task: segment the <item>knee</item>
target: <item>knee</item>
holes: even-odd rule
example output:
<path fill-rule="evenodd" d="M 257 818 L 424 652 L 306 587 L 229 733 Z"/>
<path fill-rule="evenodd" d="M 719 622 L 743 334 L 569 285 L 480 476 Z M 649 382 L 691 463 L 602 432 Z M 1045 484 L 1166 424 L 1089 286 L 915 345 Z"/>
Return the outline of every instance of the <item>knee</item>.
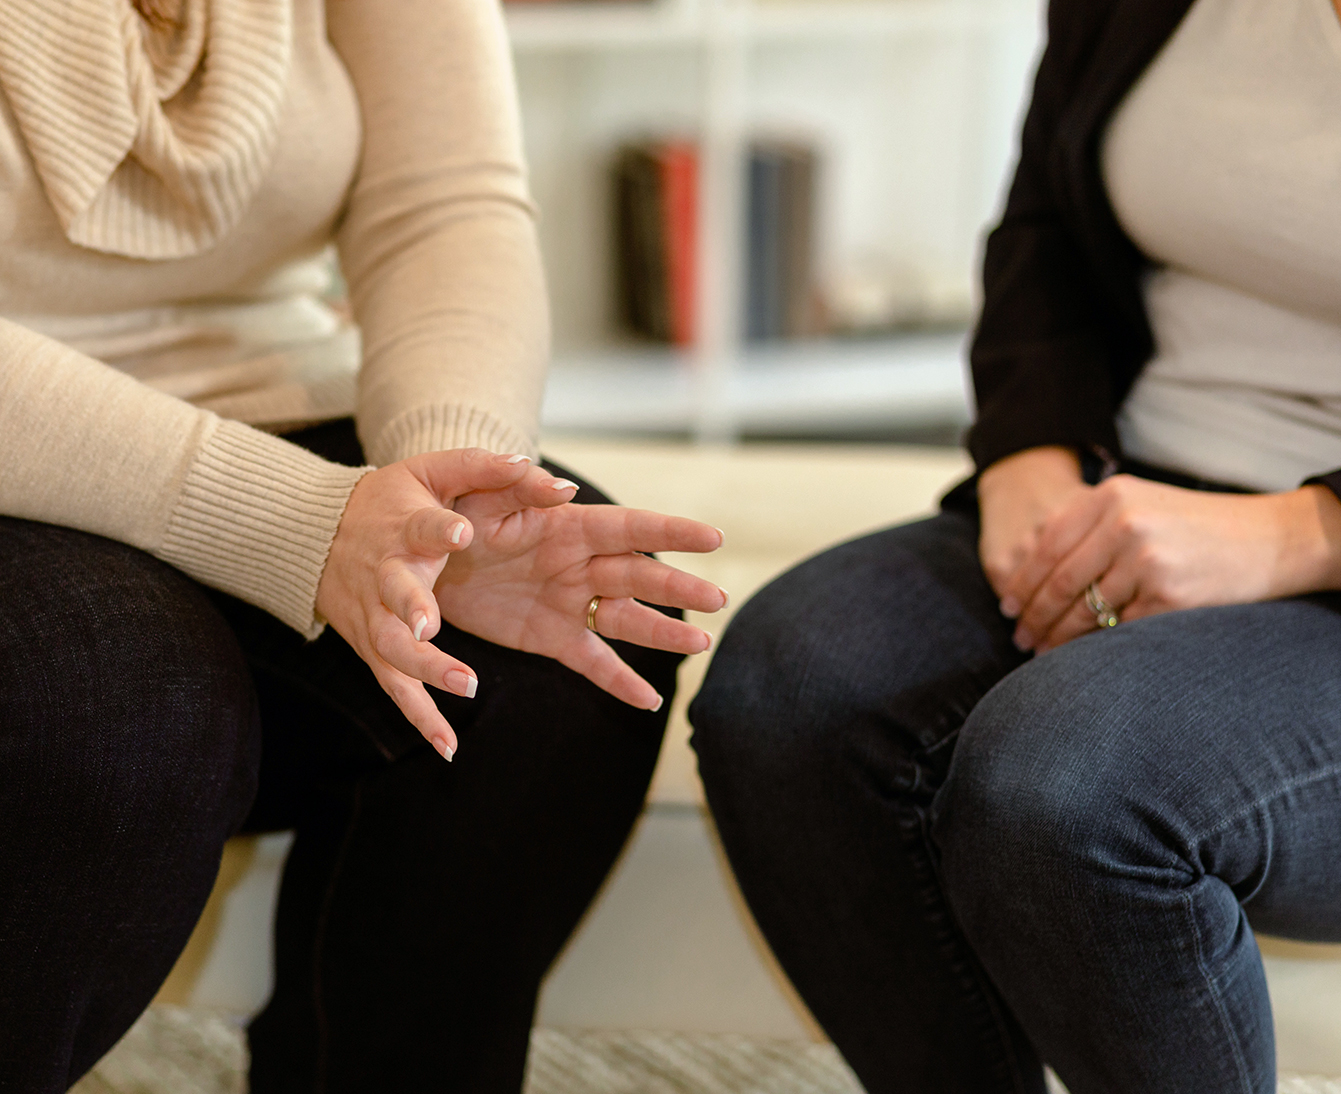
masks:
<path fill-rule="evenodd" d="M 822 697 L 836 685 L 833 650 L 844 644 L 829 632 L 828 620 L 812 611 L 813 583 L 802 570 L 783 575 L 744 604 L 722 636 L 702 686 L 689 709 L 694 732 L 692 744 L 698 754 L 701 772 L 710 790 L 743 780 L 757 785 L 761 777 L 786 779 L 788 773 L 814 761 L 817 753 L 832 744 L 829 714 L 833 707 Z"/>
<path fill-rule="evenodd" d="M 43 809 L 48 823 L 77 827 L 90 853 L 115 836 L 154 831 L 162 841 L 221 843 L 242 821 L 254 795 L 259 764 L 259 717 L 249 673 L 233 634 L 199 588 L 182 575 L 140 551 L 87 536 L 77 562 L 33 594 L 24 613 L 7 613 L 0 634 L 0 657 L 10 670 L 0 686 L 0 749 L 9 784 L 41 789 L 6 802 L 6 810 Z"/>
<path fill-rule="evenodd" d="M 1189 869 L 1190 845 L 1180 838 L 1178 824 L 1165 807 L 1169 788 L 1161 777 L 1172 758 L 1159 742 L 1161 711 L 1132 697 L 1123 697 L 1121 687 L 1077 651 L 1062 649 L 1035 660 L 1006 678 L 977 705 L 963 727 L 946 780 L 933 805 L 933 835 L 942 855 L 942 871 L 950 901 L 965 920 L 1009 918 L 1012 906 L 1031 916 L 1041 906 L 1065 906 L 1115 877 L 1159 873 L 1171 884 Z"/>

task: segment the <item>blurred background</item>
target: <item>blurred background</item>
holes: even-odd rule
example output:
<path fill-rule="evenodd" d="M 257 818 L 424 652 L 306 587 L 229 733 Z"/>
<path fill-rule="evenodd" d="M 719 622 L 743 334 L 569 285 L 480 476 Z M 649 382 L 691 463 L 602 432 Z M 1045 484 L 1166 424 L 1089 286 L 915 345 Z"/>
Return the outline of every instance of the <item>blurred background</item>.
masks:
<path fill-rule="evenodd" d="M 773 437 L 956 440 L 970 414 L 961 365 L 963 336 L 973 316 L 979 243 L 1001 196 L 1041 28 L 1040 0 L 508 0 L 507 7 L 555 313 L 556 355 L 544 420 L 551 431 L 691 437 L 713 441 Z"/>

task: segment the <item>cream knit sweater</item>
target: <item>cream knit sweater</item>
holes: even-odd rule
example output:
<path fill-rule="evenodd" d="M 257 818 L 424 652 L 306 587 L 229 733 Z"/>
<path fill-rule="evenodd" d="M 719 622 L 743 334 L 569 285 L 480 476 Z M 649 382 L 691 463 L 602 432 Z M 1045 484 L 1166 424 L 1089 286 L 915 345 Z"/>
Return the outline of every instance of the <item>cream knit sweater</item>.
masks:
<path fill-rule="evenodd" d="M 259 605 L 306 634 L 316 634 L 315 591 L 341 514 L 361 471 L 338 467 L 252 425 L 328 419 L 353 411 L 368 458 L 379 465 L 426 451 L 468 446 L 534 453 L 548 334 L 546 299 L 521 151 L 511 68 L 497 0 L 181 0 L 175 29 L 148 29 L 125 0 L 0 0 L 0 513 L 93 531 L 149 551 L 197 579 Z M 335 240 L 363 343 L 317 301 L 321 254 Z"/>

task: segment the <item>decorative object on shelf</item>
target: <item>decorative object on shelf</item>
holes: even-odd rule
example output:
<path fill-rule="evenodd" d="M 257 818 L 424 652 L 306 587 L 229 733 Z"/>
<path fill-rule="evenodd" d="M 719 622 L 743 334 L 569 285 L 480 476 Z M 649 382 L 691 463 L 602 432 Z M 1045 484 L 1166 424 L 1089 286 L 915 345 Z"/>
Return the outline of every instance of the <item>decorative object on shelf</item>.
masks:
<path fill-rule="evenodd" d="M 615 186 L 617 283 L 623 320 L 629 330 L 653 340 L 688 347 L 695 343 L 698 257 L 698 191 L 699 153 L 695 144 L 685 141 L 664 141 L 625 146 L 616 157 Z"/>
<path fill-rule="evenodd" d="M 745 326 L 747 338 L 755 342 L 802 337 L 819 333 L 814 271 L 814 233 L 817 163 L 815 150 L 802 142 L 779 140 L 755 140 L 749 148 L 746 259 L 746 303 Z"/>

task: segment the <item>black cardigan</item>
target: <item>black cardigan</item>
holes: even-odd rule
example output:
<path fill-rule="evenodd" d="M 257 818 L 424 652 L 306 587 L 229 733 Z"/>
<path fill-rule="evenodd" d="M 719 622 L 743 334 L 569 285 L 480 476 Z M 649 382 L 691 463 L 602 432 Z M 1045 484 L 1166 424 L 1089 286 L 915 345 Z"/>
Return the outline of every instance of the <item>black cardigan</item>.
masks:
<path fill-rule="evenodd" d="M 1121 455 L 1114 420 L 1118 408 L 1154 349 L 1139 279 L 1149 262 L 1118 224 L 1102 178 L 1099 151 L 1104 129 L 1122 99 L 1167 42 L 1191 6 L 1193 0 L 1051 0 L 1048 16 L 1048 35 L 1022 137 L 1020 158 L 1002 221 L 988 238 L 984 264 L 984 306 L 970 353 L 979 412 L 968 445 L 979 469 L 1015 452 L 1040 445 L 1060 445 L 1111 456 Z M 1340 470 L 1319 479 L 1341 494 Z"/>

